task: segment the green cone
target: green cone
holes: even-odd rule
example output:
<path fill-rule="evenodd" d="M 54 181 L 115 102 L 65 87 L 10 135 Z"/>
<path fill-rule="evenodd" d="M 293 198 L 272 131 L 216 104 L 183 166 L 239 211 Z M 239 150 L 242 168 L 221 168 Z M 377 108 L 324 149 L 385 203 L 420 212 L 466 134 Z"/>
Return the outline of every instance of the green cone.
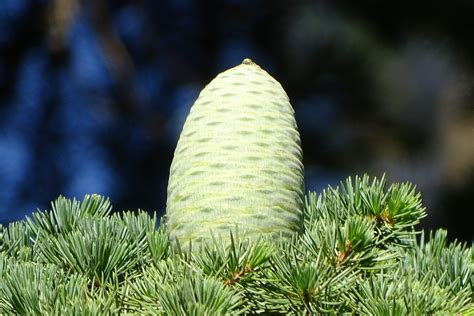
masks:
<path fill-rule="evenodd" d="M 258 237 L 263 234 L 289 235 L 300 230 L 302 226 L 304 186 L 303 177 L 302 151 L 293 109 L 285 92 L 280 84 L 265 71 L 249 59 L 245 59 L 241 64 L 220 74 L 203 89 L 191 109 L 185 123 L 176 148 L 170 171 L 167 204 L 167 221 L 171 239 L 178 240 L 181 245 L 209 240 L 212 235 L 222 238 L 224 242 L 229 240 L 229 231 L 237 228 L 240 236 Z"/>

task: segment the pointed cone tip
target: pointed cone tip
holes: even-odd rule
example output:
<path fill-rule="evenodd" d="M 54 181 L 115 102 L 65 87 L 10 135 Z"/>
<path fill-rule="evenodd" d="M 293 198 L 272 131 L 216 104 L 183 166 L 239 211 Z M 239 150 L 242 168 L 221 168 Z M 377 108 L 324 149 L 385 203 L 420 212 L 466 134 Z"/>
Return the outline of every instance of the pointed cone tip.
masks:
<path fill-rule="evenodd" d="M 259 66 L 253 61 L 253 60 L 249 58 L 245 58 L 242 62 L 242 64 L 247 65 Z"/>

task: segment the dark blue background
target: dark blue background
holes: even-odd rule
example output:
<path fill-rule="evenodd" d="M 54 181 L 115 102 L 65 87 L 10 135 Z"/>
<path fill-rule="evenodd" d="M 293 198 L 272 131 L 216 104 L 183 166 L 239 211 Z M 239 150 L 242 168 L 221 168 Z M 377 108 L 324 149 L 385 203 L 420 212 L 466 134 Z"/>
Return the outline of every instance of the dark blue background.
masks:
<path fill-rule="evenodd" d="M 292 100 L 303 142 L 307 189 L 318 191 L 353 174 L 387 175 L 389 181 L 413 181 L 422 193 L 430 216 L 422 222 L 426 228 L 448 227 L 452 238 L 473 240 L 472 215 L 474 176 L 473 112 L 474 1 L 394 1 L 188 1 L 0 0 L 0 222 L 4 224 L 22 218 L 38 208 L 45 209 L 60 194 L 81 199 L 86 193 L 99 193 L 110 197 L 116 210 L 139 209 L 164 213 L 168 172 L 176 142 L 189 109 L 201 89 L 218 73 L 250 57 L 281 82 Z"/>

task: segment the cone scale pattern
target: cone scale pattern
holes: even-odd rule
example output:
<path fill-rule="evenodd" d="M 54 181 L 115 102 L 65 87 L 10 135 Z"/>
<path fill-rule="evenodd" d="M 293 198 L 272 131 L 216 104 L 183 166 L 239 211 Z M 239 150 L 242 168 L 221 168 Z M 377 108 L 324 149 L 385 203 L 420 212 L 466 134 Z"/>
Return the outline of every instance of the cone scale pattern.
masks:
<path fill-rule="evenodd" d="M 302 225 L 303 199 L 303 168 L 299 134 L 291 105 L 287 95 L 280 84 L 265 71 L 249 59 L 245 59 L 241 64 L 220 74 L 203 89 L 191 109 L 178 141 L 170 171 L 166 212 L 170 237 L 184 245 L 190 241 L 194 243 L 210 239 L 212 235 L 228 240 L 230 230 L 238 229 L 238 234 L 256 238 L 262 234 L 288 235 L 300 230 Z"/>

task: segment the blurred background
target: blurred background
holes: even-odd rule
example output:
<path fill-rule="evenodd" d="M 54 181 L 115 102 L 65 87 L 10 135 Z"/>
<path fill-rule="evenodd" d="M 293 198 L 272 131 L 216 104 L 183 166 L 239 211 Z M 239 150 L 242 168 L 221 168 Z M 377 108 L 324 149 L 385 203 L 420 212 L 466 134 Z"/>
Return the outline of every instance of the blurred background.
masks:
<path fill-rule="evenodd" d="M 423 220 L 423 228 L 449 228 L 450 239 L 473 240 L 474 134 L 474 1 L 442 1 L 248 1 L 132 0 L 126 1 L 67 0 L 0 0 L 0 224 L 20 219 L 38 209 L 49 209 L 51 201 L 61 194 L 80 199 L 89 192 L 109 196 L 116 210 L 141 209 L 162 214 L 165 210 L 168 173 L 175 145 L 190 107 L 201 89 L 218 73 L 250 57 L 283 84 L 295 109 L 303 144 L 307 190 L 319 191 L 352 175 L 367 173 L 375 177 L 386 173 L 389 182 L 410 181 L 421 191 L 429 216 Z"/>

